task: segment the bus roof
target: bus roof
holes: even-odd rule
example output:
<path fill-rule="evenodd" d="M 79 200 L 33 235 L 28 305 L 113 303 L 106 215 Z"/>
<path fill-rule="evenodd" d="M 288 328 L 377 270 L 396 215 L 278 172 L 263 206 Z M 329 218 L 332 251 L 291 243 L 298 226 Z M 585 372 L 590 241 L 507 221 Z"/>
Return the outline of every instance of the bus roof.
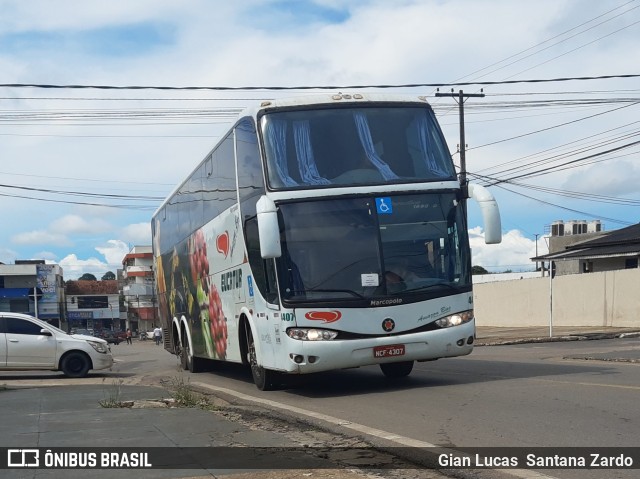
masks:
<path fill-rule="evenodd" d="M 429 106 L 426 96 L 422 95 L 395 94 L 345 93 L 328 93 L 324 94 L 317 94 L 305 96 L 292 97 L 264 100 L 256 105 L 248 107 L 241 111 L 237 118 L 232 125 L 235 125 L 238 120 L 245 117 L 251 117 L 256 118 L 262 112 L 283 108 L 291 108 L 309 106 L 348 104 L 350 105 L 372 103 L 414 103 Z M 163 201 L 153 214 L 151 218 L 155 218 L 170 199 L 175 195 L 188 179 L 190 175 L 185 175 L 184 179 L 171 192 Z M 206 159 L 209 153 L 198 164 L 198 168 Z M 212 147 L 211 152 L 217 145 L 217 144 Z"/>
<path fill-rule="evenodd" d="M 304 96 L 283 98 L 267 100 L 262 101 L 259 105 L 246 108 L 239 117 L 250 116 L 256 117 L 260 112 L 274 109 L 295 107 L 345 104 L 357 104 L 377 102 L 402 103 L 419 103 L 424 105 L 428 105 L 427 97 L 414 95 L 384 94 L 350 93 L 327 93 L 327 94 Z"/>

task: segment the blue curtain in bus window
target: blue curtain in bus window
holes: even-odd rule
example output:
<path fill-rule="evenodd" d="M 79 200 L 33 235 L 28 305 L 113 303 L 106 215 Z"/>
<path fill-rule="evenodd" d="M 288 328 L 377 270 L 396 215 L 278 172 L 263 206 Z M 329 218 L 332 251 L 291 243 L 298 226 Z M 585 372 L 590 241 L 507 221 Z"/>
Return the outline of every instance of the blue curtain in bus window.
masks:
<path fill-rule="evenodd" d="M 302 121 L 293 121 L 294 140 L 298 165 L 300 176 L 304 184 L 311 185 L 327 185 L 332 183 L 329 180 L 321 176 L 318 171 L 314 156 L 310 139 L 310 132 L 309 121 L 306 120 Z"/>
<path fill-rule="evenodd" d="M 385 180 L 393 180 L 399 178 L 383 160 L 378 155 L 375 150 L 368 123 L 366 116 L 363 112 L 354 112 L 354 118 L 360 140 L 368 159 L 379 171 Z"/>
<path fill-rule="evenodd" d="M 452 172 L 446 171 L 441 163 L 437 161 L 434 152 L 438 145 L 434 145 L 430 144 L 438 142 L 432 142 L 430 135 L 433 129 L 429 124 L 425 111 L 423 114 L 417 116 L 416 120 L 421 149 L 425 161 L 428 169 L 436 176 L 441 177 L 448 177 L 452 176 Z"/>
<path fill-rule="evenodd" d="M 288 167 L 286 145 L 286 134 L 287 122 L 274 119 L 267 124 L 267 131 L 266 131 L 275 161 L 276 170 L 279 177 L 285 187 L 291 187 L 299 185 L 289 174 Z"/>

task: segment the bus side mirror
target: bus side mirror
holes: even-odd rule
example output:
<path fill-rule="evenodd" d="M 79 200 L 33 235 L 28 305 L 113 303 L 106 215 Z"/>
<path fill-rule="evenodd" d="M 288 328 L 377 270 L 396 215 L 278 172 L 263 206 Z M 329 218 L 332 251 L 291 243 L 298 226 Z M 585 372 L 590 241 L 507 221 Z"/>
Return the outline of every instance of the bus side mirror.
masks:
<path fill-rule="evenodd" d="M 263 195 L 258 201 L 256 205 L 258 229 L 261 255 L 263 259 L 276 258 L 282 256 L 277 210 L 274 201 Z"/>
<path fill-rule="evenodd" d="M 485 187 L 475 184 L 470 183 L 468 186 L 469 190 L 469 196 L 475 200 L 479 204 L 483 218 L 485 234 L 485 244 L 496 244 L 500 243 L 502 239 L 501 226 L 501 221 L 498 206 L 492 194 Z"/>

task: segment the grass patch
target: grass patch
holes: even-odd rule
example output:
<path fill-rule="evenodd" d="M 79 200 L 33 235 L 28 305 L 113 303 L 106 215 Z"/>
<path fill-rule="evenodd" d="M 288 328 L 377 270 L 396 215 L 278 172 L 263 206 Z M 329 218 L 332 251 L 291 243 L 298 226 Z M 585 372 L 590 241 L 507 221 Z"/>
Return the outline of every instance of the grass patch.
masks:
<path fill-rule="evenodd" d="M 110 387 L 106 391 L 106 397 L 99 401 L 100 406 L 104 408 L 117 408 L 124 407 L 121 400 L 121 395 L 123 382 L 123 379 L 118 379 L 113 381 Z"/>
<path fill-rule="evenodd" d="M 189 379 L 185 380 L 183 376 L 171 378 L 165 382 L 165 385 L 169 390 L 171 396 L 175 401 L 175 405 L 180 407 L 197 408 L 211 410 L 215 408 L 207 396 L 197 392 L 193 388 L 190 384 Z"/>

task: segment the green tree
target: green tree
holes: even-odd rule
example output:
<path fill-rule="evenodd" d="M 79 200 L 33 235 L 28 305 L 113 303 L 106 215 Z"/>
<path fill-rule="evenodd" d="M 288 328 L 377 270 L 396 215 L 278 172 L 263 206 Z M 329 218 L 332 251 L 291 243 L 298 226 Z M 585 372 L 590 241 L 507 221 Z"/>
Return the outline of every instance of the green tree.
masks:
<path fill-rule="evenodd" d="M 115 280 L 116 278 L 115 274 L 111 271 L 107 271 L 102 277 L 101 280 Z"/>
<path fill-rule="evenodd" d="M 79 281 L 80 280 L 97 281 L 97 279 L 93 274 L 89 273 L 86 273 L 79 277 Z"/>
<path fill-rule="evenodd" d="M 489 273 L 486 269 L 481 266 L 479 266 L 475 265 L 477 266 L 472 266 L 472 275 L 486 274 L 490 274 Z"/>

